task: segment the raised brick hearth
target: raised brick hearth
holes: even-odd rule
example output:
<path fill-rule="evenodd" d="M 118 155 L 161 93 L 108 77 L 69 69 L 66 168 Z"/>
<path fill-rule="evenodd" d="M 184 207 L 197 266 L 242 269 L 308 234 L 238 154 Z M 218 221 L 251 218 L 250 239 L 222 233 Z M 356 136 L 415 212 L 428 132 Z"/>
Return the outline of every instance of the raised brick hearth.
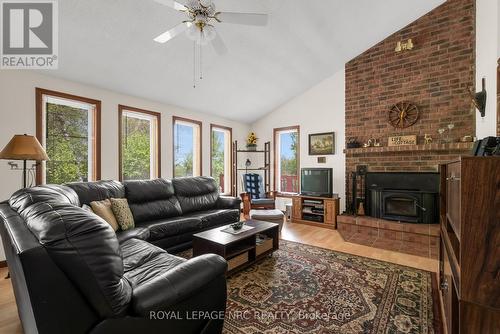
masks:
<path fill-rule="evenodd" d="M 426 224 L 409 224 L 363 216 L 355 216 L 342 215 L 337 217 L 337 227 L 339 232 L 345 241 L 368 246 L 420 256 L 434 259 L 438 259 L 439 231 L 439 224 L 434 224 L 430 225 Z"/>

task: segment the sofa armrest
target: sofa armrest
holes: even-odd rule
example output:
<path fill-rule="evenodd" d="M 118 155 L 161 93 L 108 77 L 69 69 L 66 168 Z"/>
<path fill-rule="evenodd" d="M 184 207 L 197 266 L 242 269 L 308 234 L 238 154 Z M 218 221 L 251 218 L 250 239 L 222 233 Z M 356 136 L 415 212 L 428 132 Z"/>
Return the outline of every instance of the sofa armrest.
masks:
<path fill-rule="evenodd" d="M 236 197 L 223 196 L 219 196 L 216 203 L 216 207 L 219 209 L 240 209 L 241 199 Z"/>
<path fill-rule="evenodd" d="M 132 293 L 132 310 L 135 315 L 148 316 L 150 311 L 155 311 L 165 309 L 186 299 L 197 293 L 214 280 L 218 278 L 224 277 L 227 269 L 227 262 L 220 256 L 213 254 L 205 254 L 189 260 L 172 269 L 148 283 L 135 288 Z"/>

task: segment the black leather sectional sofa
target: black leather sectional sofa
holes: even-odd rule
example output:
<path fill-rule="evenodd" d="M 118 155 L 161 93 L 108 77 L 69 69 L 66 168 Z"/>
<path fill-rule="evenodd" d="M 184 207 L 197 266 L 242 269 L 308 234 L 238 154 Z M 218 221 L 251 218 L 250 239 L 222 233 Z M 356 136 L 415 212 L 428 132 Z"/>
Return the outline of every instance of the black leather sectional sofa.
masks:
<path fill-rule="evenodd" d="M 170 179 L 160 179 L 148 181 L 72 183 L 62 186 L 49 185 L 19 190 L 8 201 L 0 204 L 0 229 L 24 333 L 221 333 L 226 300 L 226 261 L 217 255 L 211 254 L 186 260 L 170 254 L 167 250 L 174 251 L 189 247 L 192 234 L 202 230 L 238 221 L 240 199 L 219 196 L 214 179 L 205 177 Z M 115 233 L 109 224 L 97 216 L 82 209 L 81 205 L 111 197 L 127 198 L 136 223 L 136 229 Z"/>

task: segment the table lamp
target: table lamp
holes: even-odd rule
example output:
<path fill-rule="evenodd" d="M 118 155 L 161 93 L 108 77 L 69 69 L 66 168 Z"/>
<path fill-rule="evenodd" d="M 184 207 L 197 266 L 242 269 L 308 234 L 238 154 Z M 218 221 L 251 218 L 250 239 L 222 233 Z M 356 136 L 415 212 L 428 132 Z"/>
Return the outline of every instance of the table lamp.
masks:
<path fill-rule="evenodd" d="M 0 153 L 0 159 L 7 160 L 23 160 L 23 188 L 26 188 L 27 182 L 27 160 L 45 161 L 49 159 L 44 149 L 39 142 L 35 137 L 30 135 L 25 134 L 23 135 L 15 135 Z"/>

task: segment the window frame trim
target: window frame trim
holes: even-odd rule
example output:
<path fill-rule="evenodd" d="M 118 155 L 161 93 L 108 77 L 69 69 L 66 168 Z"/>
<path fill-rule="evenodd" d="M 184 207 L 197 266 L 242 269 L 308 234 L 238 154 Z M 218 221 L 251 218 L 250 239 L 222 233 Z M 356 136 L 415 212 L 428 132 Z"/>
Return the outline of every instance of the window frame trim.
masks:
<path fill-rule="evenodd" d="M 138 108 L 120 104 L 118 106 L 118 140 L 119 170 L 119 181 L 123 181 L 123 174 L 122 160 L 123 156 L 122 141 L 122 117 L 125 111 L 129 111 L 137 113 L 140 113 L 155 117 L 157 121 L 157 144 L 156 150 L 157 160 L 156 162 L 157 168 L 156 174 L 158 175 L 154 178 L 161 178 L 161 113 L 153 111 Z"/>
<path fill-rule="evenodd" d="M 43 125 L 43 99 L 44 95 L 70 100 L 72 100 L 85 103 L 95 105 L 95 109 L 93 117 L 93 122 L 92 126 L 93 132 L 92 134 L 95 139 L 93 141 L 93 169 L 92 174 L 94 177 L 94 181 L 101 180 L 101 101 L 99 100 L 89 98 L 57 91 L 36 87 L 35 92 L 36 137 L 45 149 L 43 137 L 44 132 Z M 36 163 L 36 185 L 41 185 L 45 168 L 42 163 Z"/>
<path fill-rule="evenodd" d="M 202 148 L 203 138 L 202 140 L 203 129 L 202 122 L 197 120 L 177 116 L 173 115 L 172 118 L 172 178 L 175 178 L 175 129 L 176 121 L 179 121 L 193 124 L 198 125 L 200 130 L 199 137 L 199 147 L 198 151 L 200 162 L 199 160 L 199 165 L 198 176 L 202 176 L 203 165 L 202 152 Z"/>
<path fill-rule="evenodd" d="M 225 130 L 229 131 L 229 145 L 230 143 L 229 159 L 230 169 L 234 168 L 233 163 L 232 151 L 231 148 L 233 144 L 233 137 L 232 128 L 230 127 L 211 123 L 210 126 L 210 163 L 209 167 L 211 177 L 215 177 L 212 174 L 212 135 L 213 129 L 218 129 Z M 232 184 L 232 170 L 230 170 L 229 172 L 228 170 L 229 176 L 229 182 L 230 188 L 229 192 L 221 193 L 221 195 L 233 195 Z"/>
<path fill-rule="evenodd" d="M 291 197 L 300 194 L 300 125 L 295 125 L 293 126 L 281 127 L 273 129 L 273 160 L 273 188 L 276 192 L 276 196 L 281 197 Z M 277 154 L 277 134 L 284 131 L 288 131 L 291 130 L 296 130 L 297 134 L 297 175 L 299 183 L 298 188 L 298 192 L 294 193 L 284 193 L 277 190 L 278 159 Z"/>

